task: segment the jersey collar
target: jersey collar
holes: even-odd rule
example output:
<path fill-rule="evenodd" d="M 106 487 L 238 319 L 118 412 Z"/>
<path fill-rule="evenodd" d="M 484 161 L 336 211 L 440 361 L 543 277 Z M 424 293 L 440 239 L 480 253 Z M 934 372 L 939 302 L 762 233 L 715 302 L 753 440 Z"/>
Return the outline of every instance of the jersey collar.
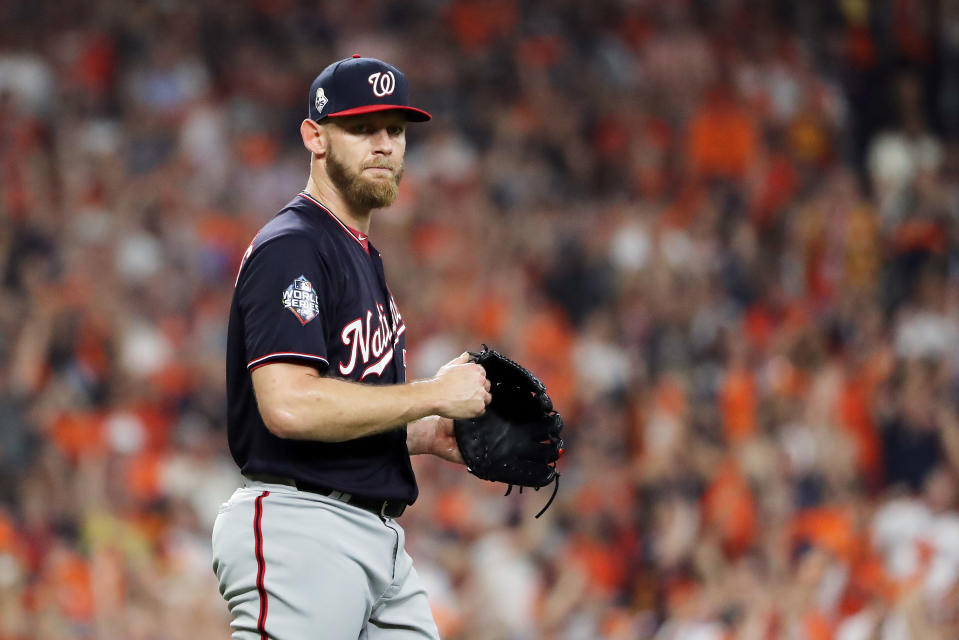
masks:
<path fill-rule="evenodd" d="M 312 196 L 305 191 L 301 191 L 298 195 L 308 200 L 320 208 L 335 220 L 343 230 L 347 232 L 364 250 L 368 255 L 370 251 L 369 236 L 343 223 L 334 213 Z"/>

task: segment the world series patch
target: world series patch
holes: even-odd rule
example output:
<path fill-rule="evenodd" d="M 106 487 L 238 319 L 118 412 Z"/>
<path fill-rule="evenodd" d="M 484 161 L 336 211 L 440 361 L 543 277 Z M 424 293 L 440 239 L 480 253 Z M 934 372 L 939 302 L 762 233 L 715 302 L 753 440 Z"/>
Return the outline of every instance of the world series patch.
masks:
<path fill-rule="evenodd" d="M 293 312 L 302 325 L 307 324 L 319 314 L 318 296 L 312 285 L 302 274 L 290 284 L 284 291 L 282 296 L 283 306 Z"/>

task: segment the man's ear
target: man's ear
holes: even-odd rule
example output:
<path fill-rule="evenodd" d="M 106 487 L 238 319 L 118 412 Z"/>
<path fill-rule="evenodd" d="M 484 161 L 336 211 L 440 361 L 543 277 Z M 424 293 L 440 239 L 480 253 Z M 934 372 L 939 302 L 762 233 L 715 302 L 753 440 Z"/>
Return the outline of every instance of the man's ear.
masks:
<path fill-rule="evenodd" d="M 323 127 L 312 119 L 306 118 L 301 124 L 300 130 L 303 146 L 315 156 L 325 156 L 327 147 L 327 139 Z"/>

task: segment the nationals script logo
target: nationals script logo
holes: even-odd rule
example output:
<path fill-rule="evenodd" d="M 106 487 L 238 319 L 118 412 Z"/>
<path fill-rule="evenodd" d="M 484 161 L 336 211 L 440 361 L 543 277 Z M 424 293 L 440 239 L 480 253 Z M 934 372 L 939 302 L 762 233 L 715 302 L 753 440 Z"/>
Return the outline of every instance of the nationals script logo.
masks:
<path fill-rule="evenodd" d="M 358 379 L 362 380 L 369 375 L 381 375 L 393 358 L 396 339 L 405 332 L 406 328 L 395 302 L 391 295 L 390 300 L 390 317 L 388 317 L 382 304 L 377 303 L 376 314 L 371 310 L 367 310 L 365 316 L 353 320 L 344 327 L 340 334 L 343 344 L 351 349 L 348 363 L 339 362 L 339 372 L 343 375 L 349 375 L 359 366 L 366 367 Z M 373 329 L 374 319 L 378 325 Z"/>

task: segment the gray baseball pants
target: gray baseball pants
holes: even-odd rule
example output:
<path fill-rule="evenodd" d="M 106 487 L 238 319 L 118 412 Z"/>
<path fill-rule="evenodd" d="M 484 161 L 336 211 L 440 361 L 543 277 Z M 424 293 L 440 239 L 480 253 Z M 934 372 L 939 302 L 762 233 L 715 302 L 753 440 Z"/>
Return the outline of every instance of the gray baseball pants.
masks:
<path fill-rule="evenodd" d="M 405 549 L 405 531 L 396 522 L 335 499 L 284 485 L 247 480 L 221 507 L 213 528 L 213 568 L 219 582 L 219 589 L 231 612 L 233 640 L 439 640 L 439 636 L 424 589 Z"/>

